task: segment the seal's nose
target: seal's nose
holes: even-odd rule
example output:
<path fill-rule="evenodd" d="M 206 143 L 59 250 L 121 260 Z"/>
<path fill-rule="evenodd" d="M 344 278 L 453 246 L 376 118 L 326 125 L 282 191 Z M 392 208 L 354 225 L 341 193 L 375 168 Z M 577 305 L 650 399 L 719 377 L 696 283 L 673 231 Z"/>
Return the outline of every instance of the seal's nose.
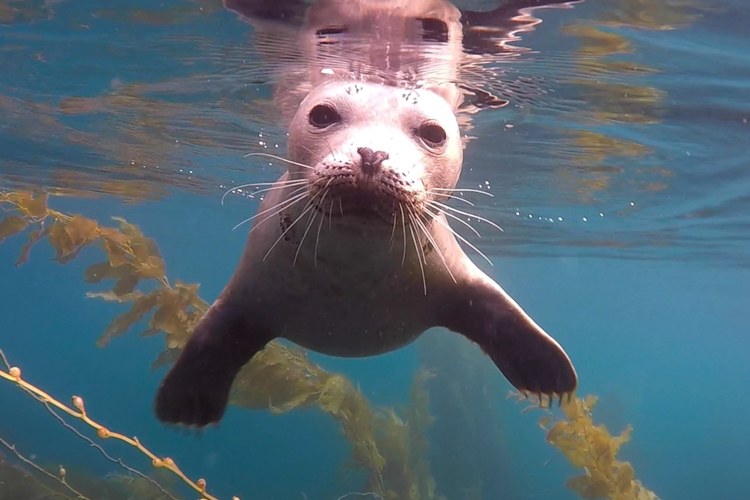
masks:
<path fill-rule="evenodd" d="M 373 151 L 372 149 L 365 147 L 359 147 L 356 152 L 361 156 L 362 160 L 361 169 L 367 175 L 373 175 L 378 169 L 384 160 L 389 159 L 389 154 L 383 151 Z"/>

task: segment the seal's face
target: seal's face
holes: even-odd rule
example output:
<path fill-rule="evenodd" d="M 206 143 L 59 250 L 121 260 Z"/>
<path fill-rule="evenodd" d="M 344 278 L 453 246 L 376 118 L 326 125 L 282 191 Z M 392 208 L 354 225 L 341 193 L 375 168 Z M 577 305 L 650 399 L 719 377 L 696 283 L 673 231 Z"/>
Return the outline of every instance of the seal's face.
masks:
<path fill-rule="evenodd" d="M 423 219 L 438 212 L 430 207 L 431 202 L 445 199 L 458 180 L 462 162 L 462 143 L 457 122 L 451 106 L 442 98 L 430 90 L 406 89 L 371 83 L 329 82 L 314 89 L 301 104 L 292 121 L 289 134 L 289 159 L 302 164 L 290 167 L 290 178 L 306 179 L 311 202 L 320 211 L 335 217 L 359 217 L 396 224 L 415 216 Z"/>

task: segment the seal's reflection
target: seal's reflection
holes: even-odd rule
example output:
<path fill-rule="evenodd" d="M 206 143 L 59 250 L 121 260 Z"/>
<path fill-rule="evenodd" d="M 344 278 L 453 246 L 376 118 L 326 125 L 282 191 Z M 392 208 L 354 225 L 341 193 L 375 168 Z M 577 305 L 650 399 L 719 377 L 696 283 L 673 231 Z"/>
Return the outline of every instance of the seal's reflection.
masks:
<path fill-rule="evenodd" d="M 502 107 L 508 103 L 507 96 L 500 95 L 504 89 L 487 85 L 484 63 L 512 59 L 526 50 L 514 44 L 521 33 L 532 30 L 539 20 L 533 16 L 533 9 L 562 3 L 530 0 L 504 2 L 497 8 L 487 11 L 462 10 L 445 0 L 317 0 L 310 4 L 300 1 L 225 0 L 225 5 L 254 27 L 253 44 L 266 65 L 272 67 L 276 84 L 275 96 L 285 118 L 290 119 L 301 101 L 313 87 L 329 80 L 350 80 L 376 82 L 403 88 L 425 88 L 439 94 L 456 109 L 470 113 L 485 107 Z M 459 115 L 459 120 L 466 120 L 467 116 Z"/>

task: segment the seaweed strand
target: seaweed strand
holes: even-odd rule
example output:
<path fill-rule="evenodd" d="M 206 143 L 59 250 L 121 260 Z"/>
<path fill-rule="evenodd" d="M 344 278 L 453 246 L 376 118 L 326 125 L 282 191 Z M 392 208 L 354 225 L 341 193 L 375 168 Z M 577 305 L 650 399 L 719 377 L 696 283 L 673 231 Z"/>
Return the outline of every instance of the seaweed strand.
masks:
<path fill-rule="evenodd" d="M 541 408 L 549 414 L 540 419 L 539 425 L 546 433 L 546 441 L 561 452 L 572 466 L 583 469 L 583 474 L 570 478 L 565 485 L 584 499 L 606 498 L 612 500 L 658 500 L 658 496 L 643 485 L 635 476 L 634 467 L 628 462 L 616 458 L 622 445 L 629 441 L 633 427 L 627 426 L 620 435 L 612 435 L 604 425 L 593 423 L 592 410 L 597 402 L 597 396 L 589 395 L 584 398 L 578 397 L 565 398 L 561 402 L 563 417 L 556 420 L 549 409 L 551 401 L 545 402 L 535 398 L 530 398 L 530 406 L 524 409 L 524 413 L 533 408 Z M 511 397 L 521 400 L 528 400 L 520 393 L 512 393 Z"/>
<path fill-rule="evenodd" d="M 218 500 L 218 498 L 206 492 L 206 483 L 204 479 L 194 481 L 185 475 L 171 457 L 159 457 L 141 443 L 137 437 L 129 437 L 117 432 L 112 431 L 88 416 L 86 412 L 83 399 L 79 396 L 72 396 L 72 407 L 61 402 L 36 386 L 22 379 L 20 368 L 9 364 L 2 350 L 0 348 L 0 357 L 8 367 L 7 371 L 0 369 L 0 377 L 14 383 L 20 388 L 31 394 L 40 401 L 51 405 L 73 417 L 82 421 L 97 431 L 97 435 L 102 439 L 115 439 L 123 442 L 135 448 L 150 459 L 152 464 L 156 468 L 164 468 L 168 470 L 193 489 L 202 495 L 202 500 Z"/>
<path fill-rule="evenodd" d="M 37 464 L 20 453 L 14 445 L 6 441 L 0 436 L 0 443 L 15 455 L 20 460 L 40 473 L 48 477 L 57 482 L 74 494 L 78 500 L 91 500 L 90 498 L 84 495 L 68 483 L 65 479 L 64 474 L 57 476 L 48 471 Z M 57 495 L 62 495 L 58 492 L 53 492 Z M 61 466 L 61 471 L 65 471 L 64 470 Z"/>

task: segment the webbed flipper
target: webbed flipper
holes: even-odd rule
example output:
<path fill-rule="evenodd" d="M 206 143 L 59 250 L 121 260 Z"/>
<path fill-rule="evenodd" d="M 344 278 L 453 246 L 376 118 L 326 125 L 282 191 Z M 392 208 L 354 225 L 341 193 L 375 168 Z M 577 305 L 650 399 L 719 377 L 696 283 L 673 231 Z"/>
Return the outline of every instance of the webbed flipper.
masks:
<path fill-rule="evenodd" d="M 441 325 L 462 334 L 479 345 L 490 357 L 512 385 L 522 392 L 560 398 L 573 392 L 577 384 L 577 374 L 568 356 L 560 345 L 530 318 L 498 285 L 483 276 L 457 288 L 445 302 L 439 316 Z"/>
<path fill-rule="evenodd" d="M 220 420 L 226 410 L 231 385 L 239 369 L 271 340 L 270 336 L 260 334 L 247 320 L 247 315 L 239 308 L 224 302 L 220 299 L 211 306 L 199 323 L 176 363 L 159 386 L 155 402 L 155 412 L 160 421 L 201 427 Z"/>

